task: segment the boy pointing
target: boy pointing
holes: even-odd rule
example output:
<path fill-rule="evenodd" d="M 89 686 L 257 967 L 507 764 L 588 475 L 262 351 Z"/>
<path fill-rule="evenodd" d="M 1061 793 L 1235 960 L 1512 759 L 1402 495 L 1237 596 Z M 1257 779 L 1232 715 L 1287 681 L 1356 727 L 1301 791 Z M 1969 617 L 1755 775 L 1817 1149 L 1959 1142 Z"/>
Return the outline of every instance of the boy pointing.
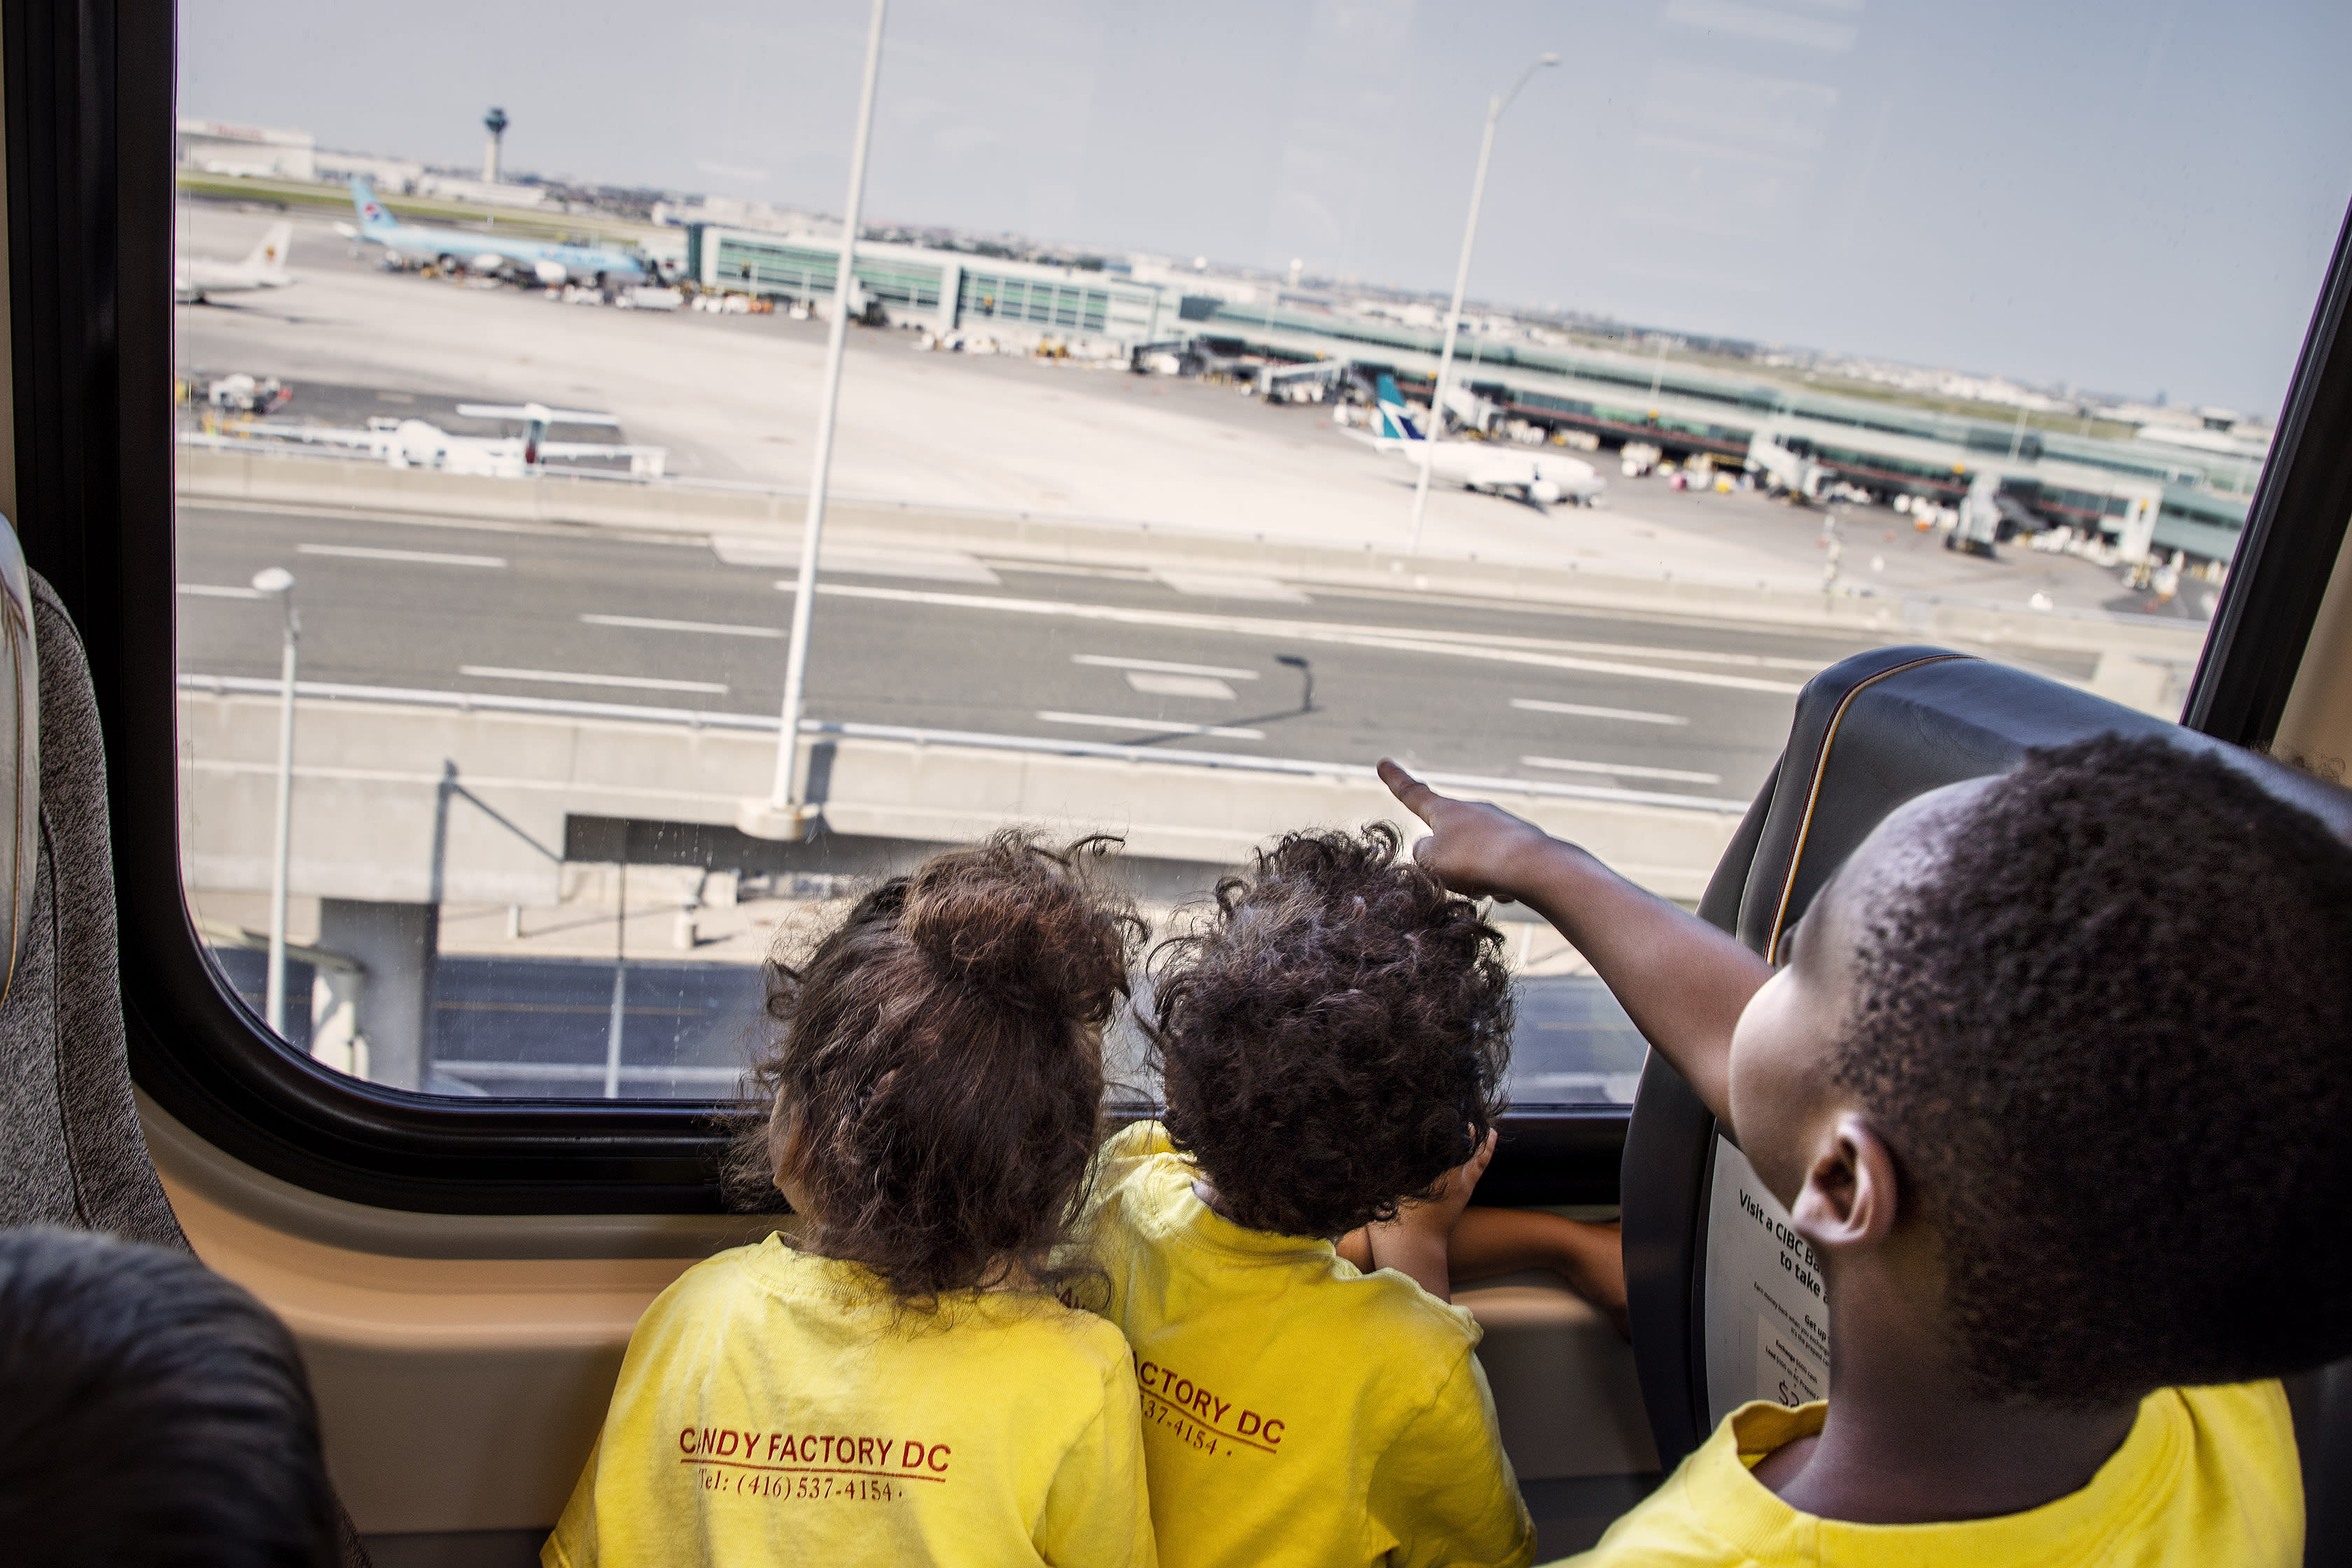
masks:
<path fill-rule="evenodd" d="M 1528 902 L 1574 944 L 1738 1142 L 1821 1261 L 1834 1354 L 1825 1403 L 1745 1405 L 1581 1562 L 1589 1563 L 2297 1563 L 2303 1501 L 2293 1431 L 2278 1378 L 2352 1352 L 2352 1251 L 2341 1244 L 2352 1175 L 2352 853 L 2321 824 L 2210 755 L 2111 737 L 2031 755 L 2013 773 L 1933 791 L 1895 812 L 1856 850 L 1787 937 L 1779 972 L 1727 936 L 1499 808 L 1444 798 L 1385 762 L 1382 778 L 1433 830 L 1415 853 L 1454 892 Z"/>

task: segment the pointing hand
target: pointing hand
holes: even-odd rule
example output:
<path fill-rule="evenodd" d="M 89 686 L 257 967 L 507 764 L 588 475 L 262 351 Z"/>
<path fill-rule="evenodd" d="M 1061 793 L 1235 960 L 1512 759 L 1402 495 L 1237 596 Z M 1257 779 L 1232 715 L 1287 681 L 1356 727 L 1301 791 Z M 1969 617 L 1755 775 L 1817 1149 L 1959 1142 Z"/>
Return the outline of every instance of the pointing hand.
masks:
<path fill-rule="evenodd" d="M 1445 797 L 1416 779 L 1391 760 L 1381 759 L 1376 771 L 1398 800 L 1433 830 L 1414 845 L 1414 859 L 1454 892 L 1475 898 L 1516 899 L 1518 875 L 1535 852 L 1551 840 L 1539 827 L 1495 805 Z"/>

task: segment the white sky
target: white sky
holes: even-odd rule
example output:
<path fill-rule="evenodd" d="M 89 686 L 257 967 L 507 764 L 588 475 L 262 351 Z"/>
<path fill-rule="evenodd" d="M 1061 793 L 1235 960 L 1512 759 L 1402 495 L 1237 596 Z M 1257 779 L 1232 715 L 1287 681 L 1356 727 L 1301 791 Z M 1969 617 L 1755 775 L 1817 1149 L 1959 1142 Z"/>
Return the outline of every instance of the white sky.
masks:
<path fill-rule="evenodd" d="M 2271 413 L 2279 405 L 2352 184 L 2352 6 L 2293 0 L 1608 0 L 1443 5 L 1403 0 L 1206 0 L 1146 6 L 1059 0 L 895 0 L 887 34 L 867 205 L 874 220 L 934 223 L 1274 267 L 1436 289 L 1449 286 L 1486 100 L 1543 49 L 1564 55 L 1512 105 L 1498 136 L 1471 296 L 1570 308 L 1656 324 Z M 840 208 L 866 10 L 799 0 L 709 0 L 676 14 L 641 4 L 188 0 L 181 16 L 181 112 L 311 130 L 324 145 L 458 163 L 478 160 L 486 107 L 507 109 L 509 168 Z"/>

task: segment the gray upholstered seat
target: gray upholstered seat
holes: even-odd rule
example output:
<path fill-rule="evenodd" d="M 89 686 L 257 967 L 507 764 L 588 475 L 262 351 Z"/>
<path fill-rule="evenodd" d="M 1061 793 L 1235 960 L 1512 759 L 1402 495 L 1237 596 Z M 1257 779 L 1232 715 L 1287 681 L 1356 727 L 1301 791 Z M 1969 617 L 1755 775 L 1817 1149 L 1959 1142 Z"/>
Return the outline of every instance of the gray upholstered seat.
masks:
<path fill-rule="evenodd" d="M 0 832 L 0 888 L 15 885 L 5 999 L 0 999 L 0 1225 L 54 1224 L 109 1231 L 134 1240 L 188 1247 L 148 1156 L 136 1116 L 126 1063 L 103 750 L 86 660 L 69 616 L 45 583 L 26 574 L 12 536 L 0 530 L 0 619 L 16 679 L 0 679 L 0 740 L 16 735 L 15 759 L 38 772 L 14 783 L 0 770 L 0 809 L 14 808 L 13 831 Z"/>
<path fill-rule="evenodd" d="M 68 613 L 46 582 L 28 573 L 12 531 L 0 523 L 0 961 L 5 961 L 5 994 L 0 994 L 0 1226 L 49 1224 L 103 1231 L 135 1240 L 192 1251 L 152 1166 L 136 1114 L 127 1061 L 103 742 L 83 646 Z M 369 1568 L 367 1553 L 339 1505 L 345 1568 Z"/>

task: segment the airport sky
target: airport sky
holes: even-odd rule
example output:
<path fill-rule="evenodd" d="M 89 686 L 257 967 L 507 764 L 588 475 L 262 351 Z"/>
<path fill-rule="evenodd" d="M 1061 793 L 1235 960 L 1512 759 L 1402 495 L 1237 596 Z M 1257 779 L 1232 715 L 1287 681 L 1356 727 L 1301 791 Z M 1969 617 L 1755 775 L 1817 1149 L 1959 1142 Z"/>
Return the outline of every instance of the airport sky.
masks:
<path fill-rule="evenodd" d="M 2352 48 L 2352 9 L 2323 0 L 1593 0 L 1576 5 L 1500 0 L 1470 9 L 1403 0 L 1213 0 L 1150 7 L 1063 0 L 896 0 L 889 21 L 867 199 L 872 221 L 936 224 L 1239 264 L 1436 290 L 1450 286 L 1486 100 L 1544 49 L 1558 50 L 1502 121 L 1470 296 L 1659 325 L 2266 413 L 2277 408 L 2352 186 L 2352 101 L 2338 79 Z M 312 131 L 322 145 L 457 164 L 478 163 L 485 108 L 505 107 L 509 168 L 840 209 L 864 43 L 866 7 L 794 0 L 709 0 L 683 13 L 588 0 L 558 8 L 415 0 L 398 8 L 307 0 L 187 0 L 181 9 L 181 112 Z"/>

